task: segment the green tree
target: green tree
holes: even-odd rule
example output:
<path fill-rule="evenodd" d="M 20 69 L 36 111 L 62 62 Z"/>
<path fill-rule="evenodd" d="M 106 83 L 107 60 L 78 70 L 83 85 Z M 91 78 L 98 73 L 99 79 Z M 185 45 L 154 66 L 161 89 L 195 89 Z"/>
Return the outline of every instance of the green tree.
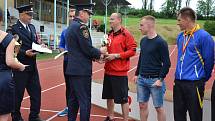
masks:
<path fill-rule="evenodd" d="M 175 17 L 177 10 L 178 9 L 181 7 L 181 1 L 175 0 L 166 0 L 166 1 L 162 6 L 162 13 L 166 14 L 164 16 L 168 17 L 166 18 L 171 18 Z"/>
<path fill-rule="evenodd" d="M 154 0 L 150 0 L 149 10 L 152 11 L 153 9 L 153 4 Z"/>
<path fill-rule="evenodd" d="M 177 5 L 178 5 L 177 11 L 179 11 L 181 8 L 182 0 L 178 0 L 177 3 L 178 1 Z"/>
<path fill-rule="evenodd" d="M 190 1 L 192 0 L 186 0 L 186 6 L 189 6 L 190 5 Z"/>
<path fill-rule="evenodd" d="M 147 4 L 148 0 L 142 0 L 143 5 L 142 3 L 142 9 L 145 9 L 146 11 L 147 7 Z"/>
<path fill-rule="evenodd" d="M 197 3 L 197 14 L 201 15 L 206 16 L 207 19 L 209 16 L 214 16 L 215 9 L 215 5 L 213 4 L 215 4 L 215 0 L 198 0 Z"/>

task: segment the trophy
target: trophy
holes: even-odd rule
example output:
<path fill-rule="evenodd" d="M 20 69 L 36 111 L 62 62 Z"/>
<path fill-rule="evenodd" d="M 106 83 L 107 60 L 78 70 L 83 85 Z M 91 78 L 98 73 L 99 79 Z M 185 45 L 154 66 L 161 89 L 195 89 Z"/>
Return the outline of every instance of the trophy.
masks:
<path fill-rule="evenodd" d="M 20 40 L 20 44 L 19 41 L 18 43 L 19 37 L 16 33 L 13 37 L 15 41 L 14 54 L 15 60 L 18 61 L 17 59 L 17 55 L 19 52 L 21 44 L 20 45 L 21 41 Z"/>
<path fill-rule="evenodd" d="M 102 47 L 103 47 L 107 46 L 109 42 L 108 41 L 108 36 L 109 35 L 105 34 L 102 41 Z"/>

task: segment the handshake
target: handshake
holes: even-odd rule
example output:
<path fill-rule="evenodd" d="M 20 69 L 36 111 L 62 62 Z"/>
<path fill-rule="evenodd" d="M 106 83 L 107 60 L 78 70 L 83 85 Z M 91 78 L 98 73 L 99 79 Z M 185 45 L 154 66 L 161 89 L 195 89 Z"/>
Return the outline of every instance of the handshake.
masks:
<path fill-rule="evenodd" d="M 101 54 L 100 59 L 96 60 L 96 62 L 101 63 L 101 64 L 107 62 L 107 61 L 111 61 L 115 59 L 119 59 L 120 58 L 120 54 L 113 54 L 115 53 L 109 54 L 107 51 L 107 47 L 105 46 L 101 47 L 100 50 Z"/>

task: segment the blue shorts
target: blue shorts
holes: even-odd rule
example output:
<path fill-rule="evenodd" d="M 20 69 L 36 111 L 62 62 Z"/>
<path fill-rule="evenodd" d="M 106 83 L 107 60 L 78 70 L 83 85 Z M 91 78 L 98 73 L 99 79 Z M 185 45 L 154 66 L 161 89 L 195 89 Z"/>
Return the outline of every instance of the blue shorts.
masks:
<path fill-rule="evenodd" d="M 164 81 L 163 82 L 161 87 L 159 87 L 151 86 L 159 79 L 157 78 L 144 78 L 140 76 L 139 75 L 137 82 L 137 101 L 140 102 L 148 102 L 149 100 L 150 95 L 151 93 L 154 107 L 162 107 L 163 105 L 164 96 L 166 88 Z"/>

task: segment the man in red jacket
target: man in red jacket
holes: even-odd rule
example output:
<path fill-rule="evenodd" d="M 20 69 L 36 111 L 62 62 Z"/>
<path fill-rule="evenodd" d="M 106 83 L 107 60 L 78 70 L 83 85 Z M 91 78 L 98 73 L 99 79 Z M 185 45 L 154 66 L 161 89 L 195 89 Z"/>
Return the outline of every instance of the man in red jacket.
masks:
<path fill-rule="evenodd" d="M 105 120 L 106 121 L 114 121 L 114 103 L 119 104 L 121 104 L 122 108 L 123 117 L 124 121 L 128 121 L 129 106 L 128 103 L 128 79 L 127 74 L 129 70 L 130 63 L 129 59 L 130 57 L 135 55 L 137 46 L 135 41 L 133 37 L 128 30 L 127 30 L 121 25 L 122 21 L 122 15 L 119 13 L 113 13 L 110 17 L 110 25 L 112 30 L 109 32 L 108 37 L 108 43 L 107 48 L 108 54 L 106 58 L 105 59 L 106 63 L 105 64 L 105 70 L 103 88 L 102 99 L 107 99 L 107 103 L 108 115 Z"/>

